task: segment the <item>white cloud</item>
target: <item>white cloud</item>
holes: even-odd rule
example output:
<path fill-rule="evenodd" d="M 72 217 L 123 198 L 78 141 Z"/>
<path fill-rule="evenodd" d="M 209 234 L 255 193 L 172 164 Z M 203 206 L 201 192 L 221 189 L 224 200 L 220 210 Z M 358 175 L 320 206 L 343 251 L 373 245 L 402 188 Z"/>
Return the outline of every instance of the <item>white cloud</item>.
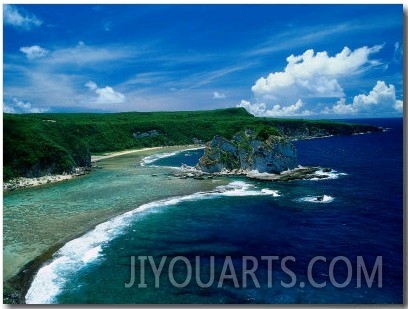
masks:
<path fill-rule="evenodd" d="M 111 68 L 118 69 L 118 65 L 129 67 L 133 62 L 142 61 L 136 56 L 143 52 L 136 47 L 117 45 L 89 46 L 80 41 L 72 46 L 52 49 L 48 51 L 47 57 L 37 58 L 27 62 L 20 51 L 16 54 L 4 54 L 4 97 L 13 98 L 17 93 L 19 97 L 31 102 L 57 110 L 63 110 L 65 106 L 76 111 L 82 108 L 96 108 L 92 106 L 87 106 L 84 102 L 120 102 L 124 100 L 121 93 L 115 95 L 116 87 L 100 90 L 101 95 L 92 92 L 94 99 L 90 98 L 90 93 L 84 90 L 84 84 L 89 80 L 95 80 L 93 76 L 101 74 L 109 74 Z M 110 110 L 110 105 L 97 106 L 104 110 Z M 121 86 L 117 89 L 127 89 Z"/>
<path fill-rule="evenodd" d="M 3 113 L 11 113 L 13 114 L 18 112 L 12 107 L 7 105 L 8 104 L 3 103 Z"/>
<path fill-rule="evenodd" d="M 301 110 L 304 105 L 303 101 L 299 99 L 296 103 L 288 106 L 282 106 L 278 104 L 274 105 L 271 109 L 268 110 L 265 103 L 250 103 L 249 101 L 243 100 L 241 102 L 237 107 L 244 107 L 247 111 L 256 116 L 265 117 L 275 117 L 298 116 L 309 116 L 313 114 L 313 112 L 306 110 Z"/>
<path fill-rule="evenodd" d="M 228 67 L 222 68 L 217 70 L 211 71 L 200 72 L 195 74 L 190 75 L 186 81 L 188 85 L 194 85 L 188 87 L 192 88 L 200 88 L 211 83 L 215 80 L 217 80 L 224 77 L 228 75 L 242 70 L 249 66 L 250 65 L 246 65 L 240 64 L 239 65 Z M 193 58 L 194 62 L 198 58 Z"/>
<path fill-rule="evenodd" d="M 84 77 L 74 74 L 63 74 L 59 72 L 49 70 L 47 66 L 43 66 L 42 63 L 35 61 L 34 65 L 20 65 L 15 68 L 5 81 L 4 92 L 4 97 L 15 97 L 17 93 L 19 98 L 24 98 L 28 101 L 50 107 L 71 106 L 82 103 L 81 99 L 83 95 L 82 81 L 79 85 L 82 87 L 79 89 L 78 82 Z M 45 58 L 41 58 L 40 61 Z"/>
<path fill-rule="evenodd" d="M 322 27 L 321 25 L 309 27 L 302 27 L 302 29 L 297 28 L 284 32 L 278 32 L 274 35 L 248 53 L 251 56 L 256 56 L 274 53 L 278 51 L 289 50 L 303 46 L 307 46 L 317 41 L 321 41 L 327 37 L 333 37 L 343 32 L 350 31 L 350 27 L 354 27 L 356 26 L 345 23 L 327 27 Z M 278 40 L 279 44 L 275 44 Z"/>
<path fill-rule="evenodd" d="M 346 104 L 346 102 L 345 98 L 340 98 L 335 105 L 331 108 L 326 107 L 322 112 L 324 114 L 342 114 L 340 115 L 349 114 L 355 114 L 356 112 L 356 110 L 354 109 L 352 104 Z"/>
<path fill-rule="evenodd" d="M 33 27 L 38 27 L 42 25 L 42 21 L 32 14 L 23 11 L 18 9 L 17 6 L 13 5 L 5 4 L 3 7 L 3 21 L 5 25 L 9 25 L 25 30 L 29 30 Z"/>
<path fill-rule="evenodd" d="M 125 95 L 119 92 L 115 91 L 112 87 L 108 86 L 101 88 L 98 87 L 97 84 L 92 81 L 88 81 L 85 85 L 87 87 L 98 95 L 96 99 L 95 98 L 94 103 L 99 104 L 109 104 L 124 103 L 126 99 Z"/>
<path fill-rule="evenodd" d="M 346 104 L 345 98 L 341 98 L 332 108 L 327 107 L 321 112 L 325 114 L 341 114 L 374 113 L 382 114 L 380 113 L 402 112 L 403 108 L 403 104 L 402 100 L 396 100 L 395 87 L 392 85 L 387 86 L 384 81 L 378 81 L 374 87 L 369 93 L 368 95 L 364 94 L 360 94 L 354 97 L 352 103 Z"/>
<path fill-rule="evenodd" d="M 214 92 L 213 93 L 213 98 L 216 99 L 222 99 L 226 98 L 226 95 L 223 93 L 221 93 L 216 91 Z"/>
<path fill-rule="evenodd" d="M 397 62 L 402 61 L 403 55 L 403 46 L 401 46 L 399 42 L 396 42 L 394 45 L 394 51 L 392 60 L 393 62 Z"/>
<path fill-rule="evenodd" d="M 396 100 L 394 104 L 393 103 L 393 108 L 398 111 L 401 112 L 403 112 L 403 101 L 401 100 Z"/>
<path fill-rule="evenodd" d="M 402 48 L 400 47 L 400 43 L 398 42 L 397 41 L 394 45 L 394 51 L 397 52 L 403 53 L 402 52 Z"/>
<path fill-rule="evenodd" d="M 387 86 L 384 81 L 379 81 L 369 93 L 356 95 L 351 103 L 346 102 L 346 95 L 341 83 L 347 78 L 359 74 L 372 67 L 381 64 L 378 60 L 369 60 L 370 55 L 379 51 L 384 46 L 378 45 L 371 47 L 361 47 L 353 51 L 346 47 L 339 53 L 331 57 L 325 52 L 316 53 L 311 49 L 298 56 L 292 55 L 286 58 L 287 64 L 283 71 L 272 72 L 268 76 L 258 79 L 252 87 L 256 104 L 243 100 L 237 106 L 246 108 L 249 112 L 257 116 L 277 117 L 292 116 L 306 116 L 322 114 L 345 115 L 374 115 L 383 113 L 392 114 L 402 113 L 403 107 L 403 101 L 396 99 L 395 89 L 393 85 Z M 326 104 L 328 98 L 339 98 L 335 104 L 322 109 L 322 104 Z M 315 103 L 317 98 L 320 103 L 309 109 L 305 108 L 305 98 Z M 395 44 L 395 49 L 399 50 L 399 44 Z"/>
<path fill-rule="evenodd" d="M 83 41 L 79 41 L 76 47 L 78 49 L 82 48 L 86 46 L 84 42 Z"/>
<path fill-rule="evenodd" d="M 48 50 L 45 49 L 37 45 L 33 45 L 35 46 L 26 47 L 22 47 L 21 46 L 20 51 L 25 54 L 27 58 L 31 60 L 33 59 L 45 57 L 48 53 Z"/>
<path fill-rule="evenodd" d="M 166 80 L 166 76 L 170 74 L 169 73 L 164 71 L 158 71 L 156 72 L 145 72 L 136 74 L 132 77 L 121 84 L 121 86 L 124 86 L 134 88 L 135 86 L 139 86 L 143 85 L 144 88 L 147 85 L 156 85 L 156 84 L 164 82 Z"/>
<path fill-rule="evenodd" d="M 111 87 L 107 86 L 103 88 L 99 88 L 94 91 L 98 94 L 97 103 L 123 103 L 125 100 L 125 95 L 119 92 L 114 91 Z"/>
<path fill-rule="evenodd" d="M 326 51 L 315 53 L 312 49 L 305 51 L 302 55 L 296 56 L 292 55 L 286 58 L 287 64 L 284 71 L 270 73 L 266 78 L 262 77 L 253 85 L 252 90 L 256 96 L 271 100 L 293 102 L 295 98 L 320 97 L 340 97 L 344 96 L 344 91 L 338 79 L 356 73 L 366 66 L 379 64 L 368 59 L 369 55 L 377 52 L 383 47 L 378 45 L 370 48 L 366 47 L 359 48 L 353 51 L 346 47 L 339 53 L 334 56 L 329 56 Z"/>
<path fill-rule="evenodd" d="M 29 102 L 25 102 L 17 98 L 13 98 L 10 103 L 7 104 L 3 102 L 3 112 L 8 113 L 43 113 L 49 111 L 49 107 L 35 107 Z"/>
<path fill-rule="evenodd" d="M 253 103 L 253 104 L 248 101 L 244 100 L 241 100 L 240 104 L 239 104 L 235 107 L 243 107 L 250 113 L 256 116 L 260 116 L 264 115 L 265 111 L 266 111 L 266 107 L 265 103 Z"/>
<path fill-rule="evenodd" d="M 138 56 L 139 51 L 131 48 L 120 46 L 92 46 L 86 45 L 83 41 L 79 41 L 76 46 L 57 49 L 53 51 L 47 59 L 47 62 L 43 64 L 53 68 L 66 65 L 84 65 L 91 66 L 98 69 L 101 67 L 100 64 L 109 65 L 115 62 L 115 63 Z"/>
<path fill-rule="evenodd" d="M 96 84 L 97 83 L 92 82 L 94 81 L 89 81 L 84 85 L 87 87 L 91 90 L 93 90 L 93 91 L 97 89 L 98 88 Z"/>

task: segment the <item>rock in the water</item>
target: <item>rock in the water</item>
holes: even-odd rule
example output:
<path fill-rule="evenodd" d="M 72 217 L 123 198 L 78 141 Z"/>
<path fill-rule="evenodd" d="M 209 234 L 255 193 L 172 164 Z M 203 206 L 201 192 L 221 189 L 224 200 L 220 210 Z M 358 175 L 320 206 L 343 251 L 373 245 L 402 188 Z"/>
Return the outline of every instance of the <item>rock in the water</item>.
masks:
<path fill-rule="evenodd" d="M 317 196 L 316 199 L 318 201 L 323 201 L 324 197 L 324 195 L 322 196 Z"/>
<path fill-rule="evenodd" d="M 235 170 L 247 171 L 256 170 L 260 173 L 279 173 L 286 170 L 295 168 L 297 165 L 297 154 L 294 145 L 289 141 L 277 136 L 269 136 L 267 140 L 262 141 L 246 131 L 235 136 L 232 141 L 220 136 L 215 136 L 213 140 L 207 143 L 204 153 L 196 167 L 207 173 L 218 173 L 224 170 L 230 171 Z"/>
<path fill-rule="evenodd" d="M 285 171 L 279 174 L 265 173 L 260 173 L 256 171 L 252 171 L 247 173 L 246 175 L 248 178 L 266 181 L 286 181 L 299 180 L 317 178 L 325 178 L 329 176 L 325 175 L 317 175 L 316 172 L 321 168 L 317 167 L 298 167 L 293 169 Z"/>

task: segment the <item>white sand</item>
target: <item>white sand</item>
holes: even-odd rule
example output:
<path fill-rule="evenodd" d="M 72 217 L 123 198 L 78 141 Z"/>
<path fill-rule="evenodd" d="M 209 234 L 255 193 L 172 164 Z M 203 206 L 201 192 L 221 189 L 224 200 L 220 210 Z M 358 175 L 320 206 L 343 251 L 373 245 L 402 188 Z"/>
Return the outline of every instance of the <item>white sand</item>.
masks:
<path fill-rule="evenodd" d="M 11 180 L 7 182 L 3 183 L 3 191 L 14 190 L 14 189 L 37 186 L 51 183 L 58 182 L 74 178 L 75 177 L 82 175 L 83 174 L 64 174 L 62 175 L 51 175 L 33 178 L 19 177 Z"/>
<path fill-rule="evenodd" d="M 152 150 L 162 149 L 165 147 L 149 147 L 151 148 L 146 148 L 129 150 L 107 153 L 103 155 L 99 155 L 91 156 L 91 162 L 93 163 L 101 160 L 104 159 L 110 158 L 127 154 L 140 152 Z"/>
<path fill-rule="evenodd" d="M 77 168 L 74 172 L 70 174 L 50 175 L 39 177 L 33 178 L 19 177 L 3 183 L 3 191 L 14 190 L 20 188 L 31 187 L 53 183 L 68 180 L 80 176 L 84 175 L 85 173 L 83 168 Z M 104 159 L 115 157 L 127 154 L 147 151 L 164 149 L 169 147 L 149 147 L 151 148 L 134 149 L 115 152 L 107 153 L 103 155 L 99 155 L 91 156 L 91 162 L 94 163 Z M 193 145 L 185 145 L 183 146 L 174 146 L 177 147 L 189 147 Z"/>

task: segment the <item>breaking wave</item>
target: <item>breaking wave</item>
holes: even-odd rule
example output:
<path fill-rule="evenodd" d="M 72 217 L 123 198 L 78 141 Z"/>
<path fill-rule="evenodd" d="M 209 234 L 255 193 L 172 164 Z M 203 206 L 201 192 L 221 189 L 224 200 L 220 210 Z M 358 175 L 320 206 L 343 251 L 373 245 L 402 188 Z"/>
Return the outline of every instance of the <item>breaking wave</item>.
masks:
<path fill-rule="evenodd" d="M 213 191 L 203 192 L 198 192 L 190 195 L 174 197 L 151 202 L 116 217 L 98 225 L 92 230 L 80 237 L 68 242 L 54 254 L 52 259 L 38 271 L 25 297 L 27 304 L 45 304 L 56 303 L 56 297 L 63 289 L 70 277 L 81 269 L 103 257 L 103 246 L 116 237 L 124 233 L 124 229 L 131 224 L 138 218 L 138 214 L 149 210 L 178 204 L 182 202 L 193 201 L 216 198 L 224 196 L 254 196 L 269 195 L 275 197 L 279 197 L 279 191 L 268 189 L 257 189 L 254 185 L 241 181 L 234 181 L 227 185 L 216 187 Z"/>
<path fill-rule="evenodd" d="M 154 162 L 161 159 L 169 157 L 175 156 L 183 152 L 197 150 L 205 148 L 203 147 L 198 147 L 194 148 L 190 148 L 176 151 L 172 152 L 165 153 L 155 154 L 142 158 L 140 165 L 143 166 L 149 165 Z"/>
<path fill-rule="evenodd" d="M 322 195 L 320 196 L 309 196 L 297 199 L 297 201 L 302 202 L 320 203 L 331 203 L 334 199 L 335 198 L 329 195 Z"/>

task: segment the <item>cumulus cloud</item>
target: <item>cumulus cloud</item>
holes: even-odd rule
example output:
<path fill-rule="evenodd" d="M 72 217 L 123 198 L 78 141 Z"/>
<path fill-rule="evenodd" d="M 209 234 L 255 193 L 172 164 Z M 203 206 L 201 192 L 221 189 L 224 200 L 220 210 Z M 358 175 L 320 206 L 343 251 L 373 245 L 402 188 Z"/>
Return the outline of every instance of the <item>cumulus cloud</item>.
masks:
<path fill-rule="evenodd" d="M 295 94 L 299 97 L 340 97 L 344 96 L 344 91 L 339 82 L 338 78 L 347 76 L 356 72 L 361 69 L 366 65 L 370 64 L 369 55 L 378 52 L 383 46 L 377 45 L 370 48 L 365 46 L 352 51 L 346 46 L 341 52 L 331 58 L 325 51 L 316 53 L 311 49 L 305 51 L 302 55 L 296 56 L 292 55 L 286 58 L 287 64 L 284 71 L 270 73 L 266 78 L 262 77 L 256 81 L 252 88 L 252 90 L 256 96 L 264 96 L 267 98 L 280 98 L 288 94 Z"/>
<path fill-rule="evenodd" d="M 334 56 L 329 56 L 326 51 L 315 53 L 312 49 L 305 51 L 302 55 L 296 56 L 293 54 L 286 58 L 287 64 L 284 71 L 270 73 L 266 78 L 262 77 L 256 81 L 252 88 L 253 93 L 258 97 L 271 100 L 293 101 L 294 96 L 298 98 L 317 97 L 340 97 L 344 96 L 344 91 L 338 79 L 357 72 L 367 66 L 379 63 L 368 60 L 370 55 L 379 51 L 383 47 L 378 45 L 370 48 L 366 47 L 358 48 L 353 51 L 346 47 L 339 53 Z"/>
<path fill-rule="evenodd" d="M 85 85 L 87 87 L 92 91 L 96 93 L 97 97 L 95 98 L 94 103 L 99 104 L 109 104 L 124 103 L 126 99 L 125 95 L 119 92 L 115 91 L 112 87 L 108 86 L 107 86 L 103 88 L 99 88 L 96 83 L 92 81 L 88 81 Z"/>
<path fill-rule="evenodd" d="M 237 107 L 243 107 L 250 113 L 256 116 L 264 116 L 266 109 L 266 104 L 264 103 L 253 103 L 253 104 L 250 102 L 245 100 L 241 100 L 240 104 L 237 105 Z"/>
<path fill-rule="evenodd" d="M 397 100 L 394 86 L 390 84 L 389 86 L 383 81 L 377 81 L 376 85 L 373 88 L 368 95 L 364 94 L 360 94 L 354 97 L 352 103 L 347 104 L 345 98 L 341 98 L 334 106 L 325 108 L 321 113 L 328 114 L 351 114 L 377 112 L 377 113 L 396 112 L 402 112 L 403 108 L 403 104 L 402 100 Z"/>
<path fill-rule="evenodd" d="M 367 94 L 356 95 L 350 103 L 346 102 L 346 94 L 342 84 L 345 79 L 360 74 L 381 62 L 369 59 L 371 55 L 380 51 L 383 46 L 377 45 L 372 47 L 363 47 L 353 50 L 346 47 L 340 52 L 330 57 L 326 51 L 316 53 L 311 49 L 298 56 L 292 55 L 286 58 L 287 64 L 283 71 L 272 72 L 266 77 L 262 77 L 256 81 L 252 88 L 255 104 L 243 99 L 237 106 L 246 108 L 251 113 L 257 116 L 276 117 L 292 116 L 329 115 L 354 115 L 358 114 L 371 116 L 383 113 L 399 115 L 403 109 L 403 101 L 397 99 L 394 85 L 388 85 L 383 81 L 378 81 L 372 90 Z M 337 102 L 333 104 L 328 102 L 333 98 L 337 98 Z M 400 45 L 396 43 L 394 49 L 399 51 Z M 320 102 L 313 106 L 309 102 Z M 304 105 L 309 101 L 308 109 Z"/>
<path fill-rule="evenodd" d="M 267 117 L 274 117 L 297 116 L 308 116 L 313 114 L 313 112 L 306 110 L 301 110 L 304 105 L 303 101 L 299 99 L 296 103 L 288 106 L 282 106 L 278 104 L 274 105 L 271 109 L 267 109 L 266 103 L 251 103 L 245 100 L 241 100 L 241 103 L 236 106 L 238 107 L 244 107 L 247 111 L 256 116 Z"/>
<path fill-rule="evenodd" d="M 3 7 L 3 20 L 4 24 L 16 27 L 23 30 L 29 30 L 34 27 L 38 27 L 42 25 L 42 21 L 34 15 L 30 13 L 18 9 L 16 5 L 5 4 Z"/>
<path fill-rule="evenodd" d="M 22 47 L 21 46 L 20 51 L 25 54 L 27 58 L 31 60 L 33 59 L 45 57 L 48 53 L 48 50 L 45 49 L 37 45 L 33 45 L 35 46 L 26 47 Z"/>
<path fill-rule="evenodd" d="M 403 101 L 401 100 L 396 100 L 394 104 L 393 103 L 393 108 L 398 111 L 401 112 L 403 112 Z"/>
<path fill-rule="evenodd" d="M 49 107 L 35 107 L 29 102 L 25 102 L 17 98 L 14 98 L 7 104 L 3 102 L 3 112 L 6 113 L 43 113 L 49 111 Z"/>
<path fill-rule="evenodd" d="M 216 91 L 214 92 L 213 93 L 213 98 L 216 99 L 222 99 L 226 98 L 226 95 L 222 93 Z"/>
<path fill-rule="evenodd" d="M 13 114 L 18 112 L 11 106 L 6 105 L 8 104 L 3 103 L 3 113 L 9 113 Z"/>

